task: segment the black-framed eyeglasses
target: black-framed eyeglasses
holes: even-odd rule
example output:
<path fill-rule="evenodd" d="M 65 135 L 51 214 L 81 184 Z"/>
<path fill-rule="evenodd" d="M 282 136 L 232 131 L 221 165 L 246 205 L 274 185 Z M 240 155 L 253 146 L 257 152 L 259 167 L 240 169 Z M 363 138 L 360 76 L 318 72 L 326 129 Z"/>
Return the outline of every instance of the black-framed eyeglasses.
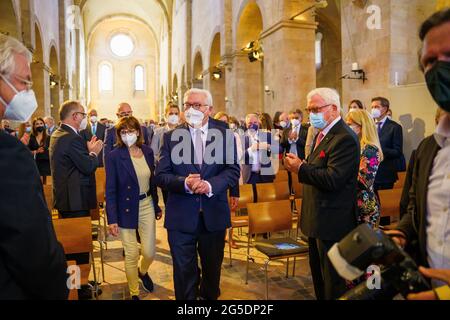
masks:
<path fill-rule="evenodd" d="M 82 112 L 75 112 L 74 115 L 81 114 L 83 117 L 83 119 L 87 117 L 87 114 Z"/>
<path fill-rule="evenodd" d="M 134 129 L 122 129 L 124 130 L 120 130 L 120 135 L 124 135 L 136 133 L 137 131 Z"/>
<path fill-rule="evenodd" d="M 327 105 L 316 107 L 307 107 L 306 110 L 308 113 L 312 113 L 316 114 L 320 112 L 323 109 L 332 105 L 333 104 L 327 104 Z"/>
<path fill-rule="evenodd" d="M 209 107 L 209 105 L 201 104 L 198 103 L 194 104 L 184 103 L 183 105 L 185 109 L 186 110 L 192 108 L 196 110 L 199 110 L 203 108 L 204 107 Z"/>

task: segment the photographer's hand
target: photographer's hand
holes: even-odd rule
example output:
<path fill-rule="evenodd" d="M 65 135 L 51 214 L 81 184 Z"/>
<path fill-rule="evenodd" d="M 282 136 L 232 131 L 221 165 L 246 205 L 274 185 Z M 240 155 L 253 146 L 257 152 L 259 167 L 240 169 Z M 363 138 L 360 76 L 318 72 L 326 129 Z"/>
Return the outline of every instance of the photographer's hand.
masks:
<path fill-rule="evenodd" d="M 398 230 L 387 230 L 389 231 L 385 231 L 385 234 L 391 237 L 394 242 L 399 246 L 402 248 L 404 248 L 405 247 L 407 243 L 406 236 L 402 231 Z"/>
<path fill-rule="evenodd" d="M 437 279 L 445 282 L 450 285 L 450 270 L 446 270 L 428 269 L 421 267 L 419 269 L 421 273 L 425 276 L 429 278 Z M 435 291 L 428 291 L 419 293 L 415 294 L 412 294 L 408 295 L 407 299 L 410 300 L 437 300 L 438 298 Z"/>

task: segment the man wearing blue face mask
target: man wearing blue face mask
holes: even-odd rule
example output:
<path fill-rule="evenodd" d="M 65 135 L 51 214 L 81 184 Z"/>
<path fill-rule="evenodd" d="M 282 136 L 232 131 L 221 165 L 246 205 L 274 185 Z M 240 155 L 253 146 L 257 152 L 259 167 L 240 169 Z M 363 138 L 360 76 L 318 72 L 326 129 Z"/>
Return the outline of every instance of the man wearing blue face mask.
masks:
<path fill-rule="evenodd" d="M 15 138 L 0 130 L 0 174 L 1 178 L 0 193 L 0 300 L 11 299 L 67 299 L 69 293 L 66 282 L 68 276 L 66 262 L 62 246 L 58 243 L 44 196 L 41 182 L 38 171 L 33 158 L 28 148 Z M 32 58 L 31 53 L 16 39 L 0 34 L 0 119 L 24 122 L 28 121 L 35 110 L 37 105 L 31 87 L 31 74 L 30 65 Z"/>
<path fill-rule="evenodd" d="M 292 154 L 287 154 L 285 161 L 285 167 L 291 172 L 298 175 L 298 179 L 304 186 L 301 221 L 301 230 L 309 239 L 309 252 L 310 264 L 317 300 L 327 300 L 339 298 L 346 290 L 345 282 L 339 276 L 328 258 L 327 253 L 332 246 L 357 226 L 357 179 L 360 157 L 360 146 L 358 138 L 340 117 L 341 108 L 339 95 L 335 90 L 327 88 L 318 88 L 307 95 L 308 105 L 307 110 L 310 115 L 311 125 L 319 130 L 311 154 L 306 162 Z"/>

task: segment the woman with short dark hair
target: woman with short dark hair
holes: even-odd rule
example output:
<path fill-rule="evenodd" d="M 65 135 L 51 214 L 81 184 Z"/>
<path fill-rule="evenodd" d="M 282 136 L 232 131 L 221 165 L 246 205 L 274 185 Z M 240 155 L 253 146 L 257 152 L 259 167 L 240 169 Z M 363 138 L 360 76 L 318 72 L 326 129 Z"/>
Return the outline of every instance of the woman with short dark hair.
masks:
<path fill-rule="evenodd" d="M 141 279 L 144 289 L 148 292 L 152 292 L 154 288 L 153 282 L 148 274 L 148 270 L 155 257 L 155 250 L 156 232 L 155 219 L 161 219 L 162 213 L 158 205 L 158 198 L 156 185 L 154 181 L 154 157 L 152 149 L 145 145 L 143 135 L 139 121 L 133 117 L 125 117 L 120 119 L 115 127 L 117 140 L 116 149 L 110 153 L 106 160 L 106 209 L 110 233 L 114 236 L 120 236 L 125 250 L 125 267 L 130 293 L 133 300 L 139 300 L 139 278 Z M 141 240 L 141 255 L 139 249 L 136 233 L 138 229 Z"/>

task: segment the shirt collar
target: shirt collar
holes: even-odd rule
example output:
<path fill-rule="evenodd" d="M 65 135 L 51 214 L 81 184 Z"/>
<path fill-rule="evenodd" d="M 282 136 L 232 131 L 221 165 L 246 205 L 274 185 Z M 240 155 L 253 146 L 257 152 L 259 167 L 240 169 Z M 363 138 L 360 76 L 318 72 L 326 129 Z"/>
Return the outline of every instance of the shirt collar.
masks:
<path fill-rule="evenodd" d="M 441 117 L 441 118 L 434 134 L 435 139 L 438 144 L 441 148 L 443 148 L 446 140 L 450 139 L 450 114 L 445 114 L 445 116 Z"/>
<path fill-rule="evenodd" d="M 388 118 L 386 115 L 383 119 L 377 122 L 377 125 L 381 123 L 381 126 L 385 126 L 384 125 Z"/>
<path fill-rule="evenodd" d="M 193 128 L 190 126 L 189 125 L 189 129 L 192 135 L 193 134 L 194 134 L 196 130 L 200 129 L 201 130 L 203 134 L 207 132 L 209 127 L 209 121 L 207 121 L 205 125 L 204 125 L 200 128 L 196 129 L 198 128 Z"/>
<path fill-rule="evenodd" d="M 78 132 L 75 128 L 68 124 L 63 124 L 70 128 L 77 134 L 78 134 Z"/>
<path fill-rule="evenodd" d="M 325 137 L 328 133 L 342 118 L 340 116 L 336 119 L 329 125 L 323 130 L 322 131 L 323 136 Z"/>

